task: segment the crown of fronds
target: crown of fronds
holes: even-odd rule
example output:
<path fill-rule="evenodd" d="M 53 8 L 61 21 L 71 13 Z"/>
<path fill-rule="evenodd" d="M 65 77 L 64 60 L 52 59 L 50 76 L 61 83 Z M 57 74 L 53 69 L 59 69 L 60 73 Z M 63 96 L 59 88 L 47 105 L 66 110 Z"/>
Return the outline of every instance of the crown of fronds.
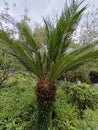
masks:
<path fill-rule="evenodd" d="M 87 6 L 81 7 L 81 5 L 83 1 L 79 2 L 75 0 L 71 0 L 65 4 L 64 10 L 62 12 L 60 18 L 59 18 L 54 26 L 53 25 L 50 21 L 43 18 L 43 19 L 45 26 L 45 31 L 47 38 L 47 44 L 41 43 L 40 46 L 38 45 L 34 39 L 33 34 L 26 22 L 22 22 L 17 24 L 18 29 L 19 33 L 22 37 L 23 40 L 16 40 L 11 38 L 5 31 L 1 30 L 0 31 L 0 43 L 4 43 L 10 47 L 10 50 L 7 50 L 7 52 L 14 56 L 23 64 L 26 69 L 34 73 L 38 79 L 39 80 L 43 80 L 41 79 L 47 78 L 52 82 L 59 78 L 62 74 L 63 73 L 76 66 L 81 64 L 86 61 L 88 61 L 94 59 L 98 57 L 98 50 L 96 49 L 95 49 L 97 42 L 92 44 L 83 46 L 76 49 L 72 51 L 68 51 L 69 46 L 71 42 L 71 40 L 70 39 L 74 31 L 75 31 L 84 11 L 86 7 Z"/>

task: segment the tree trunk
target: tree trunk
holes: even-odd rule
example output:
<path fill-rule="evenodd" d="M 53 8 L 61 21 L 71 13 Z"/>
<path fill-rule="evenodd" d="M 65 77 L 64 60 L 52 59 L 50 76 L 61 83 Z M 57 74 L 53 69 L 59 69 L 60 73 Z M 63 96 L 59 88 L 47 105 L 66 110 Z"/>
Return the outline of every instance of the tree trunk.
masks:
<path fill-rule="evenodd" d="M 42 81 L 37 83 L 36 87 L 36 91 L 34 92 L 36 92 L 37 100 L 38 113 L 37 122 L 37 130 L 48 130 L 49 127 L 51 127 L 52 119 L 53 104 L 55 99 L 56 89 L 56 88 L 53 84 L 48 81 L 48 79 L 46 79 Z"/>

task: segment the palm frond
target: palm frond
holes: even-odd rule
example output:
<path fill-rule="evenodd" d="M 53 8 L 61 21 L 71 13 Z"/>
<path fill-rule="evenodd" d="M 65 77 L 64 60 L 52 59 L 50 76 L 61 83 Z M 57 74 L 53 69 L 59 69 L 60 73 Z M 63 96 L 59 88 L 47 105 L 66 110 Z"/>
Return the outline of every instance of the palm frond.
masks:
<path fill-rule="evenodd" d="M 27 23 L 25 22 L 21 22 L 23 23 L 18 23 L 17 25 L 19 32 L 22 36 L 24 36 L 26 44 L 28 45 L 28 43 L 33 52 L 37 53 L 38 47 L 32 35 L 32 33 Z"/>
<path fill-rule="evenodd" d="M 56 24 L 56 28 L 55 26 L 50 33 L 49 29 L 50 27 L 47 21 L 44 20 L 45 25 L 46 27 L 46 31 L 47 35 L 50 40 L 49 47 L 49 53 L 51 61 L 52 63 L 52 59 L 54 61 L 56 61 L 57 57 L 58 59 L 60 55 L 65 52 L 67 48 L 70 43 L 70 37 L 76 29 L 79 22 L 83 13 L 86 8 L 86 6 L 85 6 L 82 8 L 81 9 L 79 8 L 82 3 L 83 2 L 78 3 L 80 2 L 76 2 L 73 0 L 72 1 L 70 4 L 70 6 L 67 2 L 65 5 L 66 5 L 64 9 L 64 11 L 62 11 L 62 13 L 59 19 Z"/>
<path fill-rule="evenodd" d="M 16 53 L 12 50 L 5 50 L 3 51 L 9 54 L 10 54 L 18 59 L 18 60 L 26 69 L 27 70 L 31 72 L 33 71 L 31 67 L 29 66 L 28 65 L 23 59 L 22 57 L 21 57 Z"/>
<path fill-rule="evenodd" d="M 28 67 L 29 65 L 29 70 L 31 67 L 31 69 L 35 75 L 37 75 L 41 80 L 42 76 L 41 70 L 38 66 L 34 61 L 31 56 L 30 54 L 29 56 L 28 49 L 24 47 L 22 43 L 16 40 L 11 39 L 7 34 L 7 33 L 1 30 L 0 33 L 0 42 L 5 43 L 7 45 L 15 52 L 14 55 L 15 56 L 19 59 L 22 59 L 20 60 L 25 62 L 22 62 L 27 64 Z M 26 67 L 25 64 L 24 67 Z"/>
<path fill-rule="evenodd" d="M 88 61 L 98 58 L 98 49 L 95 50 L 96 44 L 98 44 L 98 42 L 95 43 L 91 45 L 87 45 L 83 47 L 80 47 L 80 49 L 77 49 L 72 52 L 69 54 L 68 55 L 66 54 L 60 57 L 58 61 L 57 59 L 57 61 L 53 66 L 51 69 L 51 72 L 49 76 L 51 81 L 55 81 L 54 80 L 59 78 L 62 74 L 63 73 L 64 73 L 73 68 L 74 67 L 78 66 L 82 63 Z"/>

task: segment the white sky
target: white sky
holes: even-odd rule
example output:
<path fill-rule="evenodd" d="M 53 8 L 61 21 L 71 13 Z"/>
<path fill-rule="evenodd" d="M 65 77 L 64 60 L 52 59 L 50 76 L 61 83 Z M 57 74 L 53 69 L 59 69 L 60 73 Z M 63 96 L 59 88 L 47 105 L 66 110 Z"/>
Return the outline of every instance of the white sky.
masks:
<path fill-rule="evenodd" d="M 24 9 L 26 4 L 26 7 L 29 11 L 29 15 L 31 19 L 32 22 L 35 22 L 42 23 L 42 16 L 44 16 L 44 17 L 48 15 L 53 16 L 55 16 L 56 12 L 58 14 L 60 14 L 62 9 L 63 9 L 64 5 L 64 3 L 67 1 L 65 0 L 5 0 L 9 5 L 11 10 L 10 11 L 11 15 L 12 15 L 16 18 L 14 19 L 20 20 L 22 14 L 24 14 Z M 91 4 L 92 5 L 95 5 L 95 8 L 98 8 L 98 0 L 85 0 L 84 5 L 87 4 L 89 4 L 90 6 L 88 9 L 89 10 L 91 10 Z M 0 0 L 0 9 L 4 8 L 4 0 Z M 16 7 L 14 7 L 12 6 L 14 2 L 15 4 L 16 2 Z"/>

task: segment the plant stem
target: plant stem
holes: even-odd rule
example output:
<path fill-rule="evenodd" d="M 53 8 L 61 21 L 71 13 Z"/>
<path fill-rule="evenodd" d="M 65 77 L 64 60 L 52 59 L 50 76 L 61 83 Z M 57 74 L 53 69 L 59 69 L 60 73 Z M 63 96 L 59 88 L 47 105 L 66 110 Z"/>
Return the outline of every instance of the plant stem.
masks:
<path fill-rule="evenodd" d="M 47 129 L 51 127 L 52 119 L 52 109 L 51 108 L 49 109 L 39 110 L 38 113 L 37 126 L 37 130 L 49 130 Z"/>

